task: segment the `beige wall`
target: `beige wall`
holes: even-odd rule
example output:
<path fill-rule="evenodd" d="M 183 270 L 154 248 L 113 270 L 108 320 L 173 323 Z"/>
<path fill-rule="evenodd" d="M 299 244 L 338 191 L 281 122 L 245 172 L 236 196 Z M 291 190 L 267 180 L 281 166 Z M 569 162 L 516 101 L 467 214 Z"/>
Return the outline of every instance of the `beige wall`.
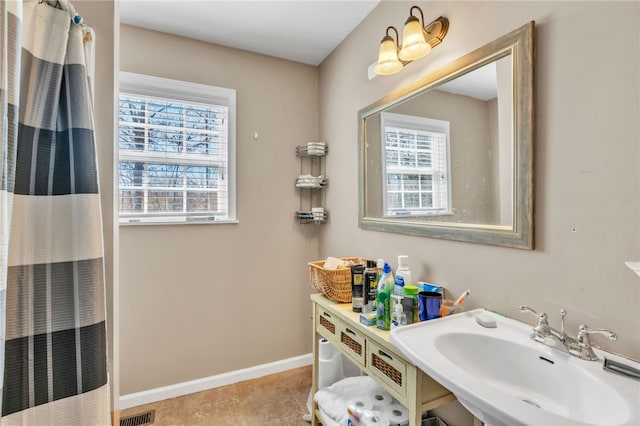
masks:
<path fill-rule="evenodd" d="M 470 287 L 471 294 L 466 303 L 469 308 L 488 306 L 532 324 L 533 318 L 517 312 L 517 306 L 524 303 L 549 314 L 553 326 L 559 326 L 559 309 L 567 309 L 567 330 L 574 335 L 579 323 L 612 329 L 620 336 L 616 343 L 594 335 L 594 343 L 640 360 L 640 280 L 623 262 L 640 259 L 640 133 L 639 124 L 640 4 L 636 2 L 430 2 L 425 9 L 425 19 L 447 16 L 450 21 L 449 35 L 427 58 L 417 61 L 395 75 L 367 80 L 367 66 L 376 58 L 378 43 L 388 25 L 402 26 L 412 2 L 382 2 L 320 67 L 320 135 L 332 145 L 327 174 L 332 178 L 326 201 L 332 212 L 330 225 L 322 231 L 319 255 L 384 257 L 395 265 L 397 254 L 408 254 L 414 277 L 440 283 L 455 295 Z M 385 95 L 532 20 L 536 21 L 535 98 L 535 227 L 536 250 L 530 251 L 361 230 L 357 224 L 357 111 Z M 616 31 L 601 31 L 603 22 L 613 23 Z"/>
<path fill-rule="evenodd" d="M 429 16 L 446 15 L 451 22 L 448 38 L 425 59 L 412 64 L 395 76 L 366 79 L 367 65 L 376 57 L 377 34 L 388 25 L 402 23 L 412 2 L 382 2 L 320 67 L 320 134 L 334 146 L 326 173 L 333 178 L 327 202 L 334 211 L 331 225 L 323 230 L 320 254 L 382 256 L 395 261 L 397 253 L 408 253 L 417 276 L 437 281 L 456 292 L 472 287 L 469 305 L 481 306 L 487 303 L 518 316 L 515 306 L 523 302 L 549 312 L 555 321 L 559 307 L 567 307 L 569 327 L 583 321 L 593 326 L 614 327 L 621 339 L 606 346 L 640 358 L 640 321 L 627 321 L 631 318 L 639 319 L 640 280 L 623 264 L 627 260 L 640 259 L 640 184 L 639 179 L 638 76 L 639 42 L 635 36 L 639 28 L 640 6 L 636 3 L 441 2 L 429 4 Z M 536 213 L 536 251 L 527 251 L 359 230 L 357 222 L 357 182 L 357 111 L 377 98 L 529 21 L 536 20 L 536 139 L 535 143 Z M 584 29 L 604 18 L 617 22 L 616 34 L 591 33 Z M 610 204 L 598 203 L 607 196 Z M 492 20 L 493 26 L 480 24 Z"/>
<path fill-rule="evenodd" d="M 309 291 L 305 262 L 327 255 L 385 257 L 395 265 L 396 254 L 409 254 L 414 276 L 439 283 L 455 294 L 471 287 L 467 307 L 488 306 L 530 323 L 533 319 L 516 312 L 521 303 L 549 313 L 552 324 L 558 325 L 560 307 L 568 310 L 567 329 L 573 333 L 579 323 L 614 329 L 620 337 L 616 343 L 594 336 L 595 343 L 640 360 L 640 281 L 623 263 L 628 260 L 640 260 L 640 215 L 639 40 L 640 7 L 637 3 L 553 2 L 430 2 L 425 12 L 427 19 L 445 15 L 451 23 L 447 39 L 428 56 L 394 76 L 368 80 L 365 71 L 374 58 L 386 25 L 402 26 L 412 2 L 382 2 L 318 69 L 303 65 L 126 26 L 122 26 L 122 70 L 238 89 L 238 225 L 210 226 L 121 227 L 120 231 L 121 287 L 121 395 L 308 353 L 311 348 Z M 383 96 L 530 21 L 536 20 L 536 121 L 535 164 L 536 250 L 528 251 L 360 230 L 357 225 L 357 111 Z M 329 142 L 327 206 L 331 213 L 330 223 L 322 228 L 297 226 L 292 218 L 299 201 L 293 185 L 300 164 L 293 154 L 294 146 L 318 136 Z M 616 31 L 592 32 L 589 28 L 601 28 L 602 22 L 615 22 Z M 273 202 L 269 190 L 277 191 Z"/>
<path fill-rule="evenodd" d="M 120 337 L 121 395 L 214 375 L 309 353 L 312 345 L 307 261 L 316 260 L 319 226 L 297 225 L 293 213 L 300 208 L 295 179 L 300 173 L 300 161 L 295 155 L 295 146 L 317 138 L 317 67 L 310 66 L 123 25 L 121 29 L 121 70 L 236 89 L 237 93 L 237 198 L 238 224 L 165 226 L 120 226 L 121 295 L 120 300 Z"/>

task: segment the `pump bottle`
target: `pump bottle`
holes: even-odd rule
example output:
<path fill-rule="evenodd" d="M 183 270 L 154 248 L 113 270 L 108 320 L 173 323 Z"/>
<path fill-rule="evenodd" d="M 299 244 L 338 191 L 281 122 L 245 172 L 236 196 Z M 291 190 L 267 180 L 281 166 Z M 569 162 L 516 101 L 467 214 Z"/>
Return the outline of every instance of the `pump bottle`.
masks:
<path fill-rule="evenodd" d="M 402 295 L 403 291 L 403 287 L 406 285 L 414 285 L 412 278 L 410 269 L 408 263 L 408 256 L 404 255 L 398 255 L 398 267 L 396 271 L 394 294 Z"/>
<path fill-rule="evenodd" d="M 397 300 L 395 306 L 392 317 L 391 324 L 391 329 L 406 325 L 407 325 L 407 317 L 403 310 L 403 306 L 401 302 L 402 296 L 393 296 L 393 298 Z"/>

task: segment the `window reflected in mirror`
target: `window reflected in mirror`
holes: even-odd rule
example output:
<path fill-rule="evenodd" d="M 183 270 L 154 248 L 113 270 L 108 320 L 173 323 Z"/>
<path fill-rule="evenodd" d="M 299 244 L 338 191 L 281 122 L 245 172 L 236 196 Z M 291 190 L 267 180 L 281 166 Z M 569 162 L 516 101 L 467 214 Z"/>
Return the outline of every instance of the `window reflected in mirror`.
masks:
<path fill-rule="evenodd" d="M 382 183 L 382 199 L 384 203 L 383 209 L 384 217 L 442 215 L 451 214 L 449 167 L 449 122 L 430 118 L 384 112 L 381 115 L 381 132 L 384 136 L 382 159 L 384 161 Z"/>

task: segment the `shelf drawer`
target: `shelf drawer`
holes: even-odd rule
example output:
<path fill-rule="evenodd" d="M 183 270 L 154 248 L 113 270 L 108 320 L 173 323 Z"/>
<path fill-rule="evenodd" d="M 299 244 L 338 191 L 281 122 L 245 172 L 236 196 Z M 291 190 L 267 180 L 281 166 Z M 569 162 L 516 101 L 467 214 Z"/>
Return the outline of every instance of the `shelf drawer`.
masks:
<path fill-rule="evenodd" d="M 317 307 L 316 328 L 317 332 L 325 338 L 333 342 L 338 342 L 338 327 L 337 325 L 340 321 L 332 314 L 323 309 L 323 308 L 319 306 Z"/>
<path fill-rule="evenodd" d="M 394 353 L 383 348 L 372 341 L 368 341 L 367 356 L 367 360 L 368 370 L 390 387 L 393 391 L 397 393 L 396 397 L 406 398 L 407 380 L 407 365 L 405 361 L 401 359 Z"/>
<path fill-rule="evenodd" d="M 358 332 L 355 327 L 351 327 L 341 321 L 337 321 L 338 329 L 338 333 L 337 337 L 339 346 L 342 352 L 349 356 L 355 363 L 362 367 L 365 367 L 366 351 L 366 340 L 364 336 Z"/>

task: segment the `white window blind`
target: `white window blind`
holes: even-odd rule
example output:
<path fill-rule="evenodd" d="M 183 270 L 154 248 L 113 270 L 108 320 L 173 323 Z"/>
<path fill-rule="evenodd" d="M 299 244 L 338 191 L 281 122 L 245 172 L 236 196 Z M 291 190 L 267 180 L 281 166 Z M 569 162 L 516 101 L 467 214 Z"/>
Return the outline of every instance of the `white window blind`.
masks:
<path fill-rule="evenodd" d="M 384 215 L 388 217 L 395 216 L 441 215 L 451 213 L 449 170 L 449 123 L 445 121 L 392 113 L 383 113 L 381 123 L 384 142 L 382 156 L 384 163 L 383 189 Z"/>
<path fill-rule="evenodd" d="M 230 90 L 132 74 L 124 73 L 121 77 L 121 90 L 119 98 L 119 206 L 121 223 L 170 223 L 211 222 L 235 220 L 234 167 L 234 138 L 235 92 Z"/>

